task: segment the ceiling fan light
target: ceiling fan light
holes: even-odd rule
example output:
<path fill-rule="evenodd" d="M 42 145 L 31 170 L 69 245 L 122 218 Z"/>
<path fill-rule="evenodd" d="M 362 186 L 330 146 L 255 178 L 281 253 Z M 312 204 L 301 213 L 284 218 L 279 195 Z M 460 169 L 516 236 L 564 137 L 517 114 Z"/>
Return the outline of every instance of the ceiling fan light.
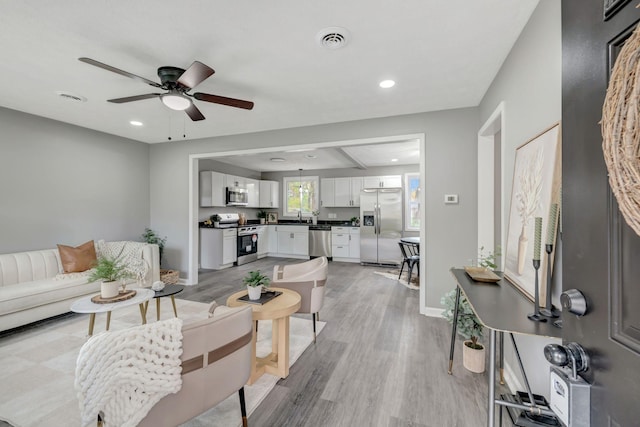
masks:
<path fill-rule="evenodd" d="M 177 94 L 170 93 L 161 96 L 161 100 L 164 105 L 173 110 L 182 111 L 190 107 L 192 103 L 190 99 L 184 96 Z"/>

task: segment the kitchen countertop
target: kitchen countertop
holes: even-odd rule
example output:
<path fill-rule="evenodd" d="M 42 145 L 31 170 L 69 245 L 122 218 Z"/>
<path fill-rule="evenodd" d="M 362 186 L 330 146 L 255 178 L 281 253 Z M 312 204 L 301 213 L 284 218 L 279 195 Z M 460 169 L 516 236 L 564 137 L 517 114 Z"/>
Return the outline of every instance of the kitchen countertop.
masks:
<path fill-rule="evenodd" d="M 305 222 L 301 222 L 294 220 L 281 220 L 276 224 L 260 224 L 258 220 L 249 220 L 246 225 L 250 226 L 271 225 L 303 226 L 308 226 L 310 230 L 329 230 L 333 227 L 337 226 L 344 227 L 359 227 L 359 225 L 353 226 L 351 222 L 345 221 L 319 221 L 318 224 L 314 224 Z M 199 222 L 199 228 L 216 228 L 212 225 L 206 225 L 202 222 Z"/>

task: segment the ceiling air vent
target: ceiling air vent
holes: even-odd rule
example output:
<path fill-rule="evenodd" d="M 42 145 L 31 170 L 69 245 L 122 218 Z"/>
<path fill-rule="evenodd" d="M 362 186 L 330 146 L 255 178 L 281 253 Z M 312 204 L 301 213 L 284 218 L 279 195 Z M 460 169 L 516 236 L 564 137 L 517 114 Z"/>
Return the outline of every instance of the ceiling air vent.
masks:
<path fill-rule="evenodd" d="M 344 28 L 338 27 L 329 27 L 322 30 L 317 34 L 316 39 L 319 44 L 323 47 L 329 49 L 337 49 L 342 47 L 346 45 L 348 41 L 349 37 L 349 31 Z"/>
<path fill-rule="evenodd" d="M 61 97 L 68 100 L 80 102 L 85 102 L 88 100 L 84 97 L 76 95 L 66 92 L 61 91 L 57 91 L 56 94 Z"/>

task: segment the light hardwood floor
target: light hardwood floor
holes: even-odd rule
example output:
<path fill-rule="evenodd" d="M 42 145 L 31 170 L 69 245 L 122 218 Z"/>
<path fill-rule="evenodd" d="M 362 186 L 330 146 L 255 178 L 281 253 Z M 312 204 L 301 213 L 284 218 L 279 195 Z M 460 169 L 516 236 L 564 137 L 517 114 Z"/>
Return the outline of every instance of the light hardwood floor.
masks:
<path fill-rule="evenodd" d="M 250 427 L 287 427 L 298 426 L 321 427 L 362 426 L 469 427 L 484 426 L 486 421 L 487 374 L 473 374 L 463 369 L 461 359 L 461 341 L 457 342 L 453 376 L 447 374 L 450 326 L 444 319 L 427 317 L 419 314 L 418 291 L 408 289 L 395 281 L 376 274 L 381 268 L 346 263 L 330 262 L 324 307 L 320 313 L 320 319 L 327 322 L 315 345 L 311 345 L 291 368 L 289 377 L 280 382 L 248 419 Z M 252 263 L 219 271 L 204 270 L 200 272 L 200 284 L 186 289 L 176 297 L 206 303 L 215 300 L 224 305 L 228 296 L 242 288 L 241 279 L 248 271 L 258 270 L 270 276 L 275 264 L 294 263 L 301 260 L 266 258 Z M 1 334 L 0 338 L 58 320 L 53 318 Z M 0 427 L 8 426 L 0 420 Z"/>
<path fill-rule="evenodd" d="M 461 342 L 457 343 L 453 376 L 447 374 L 450 327 L 444 319 L 426 317 L 418 313 L 418 291 L 408 289 L 396 282 L 374 273 L 384 268 L 334 262 L 330 265 L 324 306 L 320 313 L 321 320 L 327 322 L 315 345 L 311 345 L 291 368 L 289 377 L 280 381 L 249 419 L 251 427 L 272 426 L 386 426 L 470 427 L 486 425 L 487 374 L 472 374 L 461 366 Z M 241 288 L 241 278 L 246 272 L 257 269 L 270 276 L 275 264 L 301 262 L 297 260 L 266 258 L 256 262 L 220 271 L 201 271 L 199 286 L 185 289 L 178 297 L 197 301 L 225 303 L 227 296 Z"/>

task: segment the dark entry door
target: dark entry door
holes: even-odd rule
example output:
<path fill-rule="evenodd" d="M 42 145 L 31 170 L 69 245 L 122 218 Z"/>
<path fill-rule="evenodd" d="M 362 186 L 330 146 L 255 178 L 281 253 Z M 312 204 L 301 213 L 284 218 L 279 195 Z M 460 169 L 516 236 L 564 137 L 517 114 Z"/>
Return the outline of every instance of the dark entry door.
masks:
<path fill-rule="evenodd" d="M 563 289 L 580 289 L 586 296 L 591 310 L 583 318 L 564 313 L 563 337 L 565 342 L 577 342 L 587 350 L 591 359 L 591 366 L 584 376 L 593 386 L 591 396 L 591 426 L 635 426 L 640 424 L 640 239 L 625 222 L 610 191 L 602 150 L 602 138 L 599 124 L 611 63 L 625 39 L 640 19 L 640 10 L 635 8 L 639 1 L 619 0 L 562 0 L 563 95 L 562 104 L 563 156 Z"/>

